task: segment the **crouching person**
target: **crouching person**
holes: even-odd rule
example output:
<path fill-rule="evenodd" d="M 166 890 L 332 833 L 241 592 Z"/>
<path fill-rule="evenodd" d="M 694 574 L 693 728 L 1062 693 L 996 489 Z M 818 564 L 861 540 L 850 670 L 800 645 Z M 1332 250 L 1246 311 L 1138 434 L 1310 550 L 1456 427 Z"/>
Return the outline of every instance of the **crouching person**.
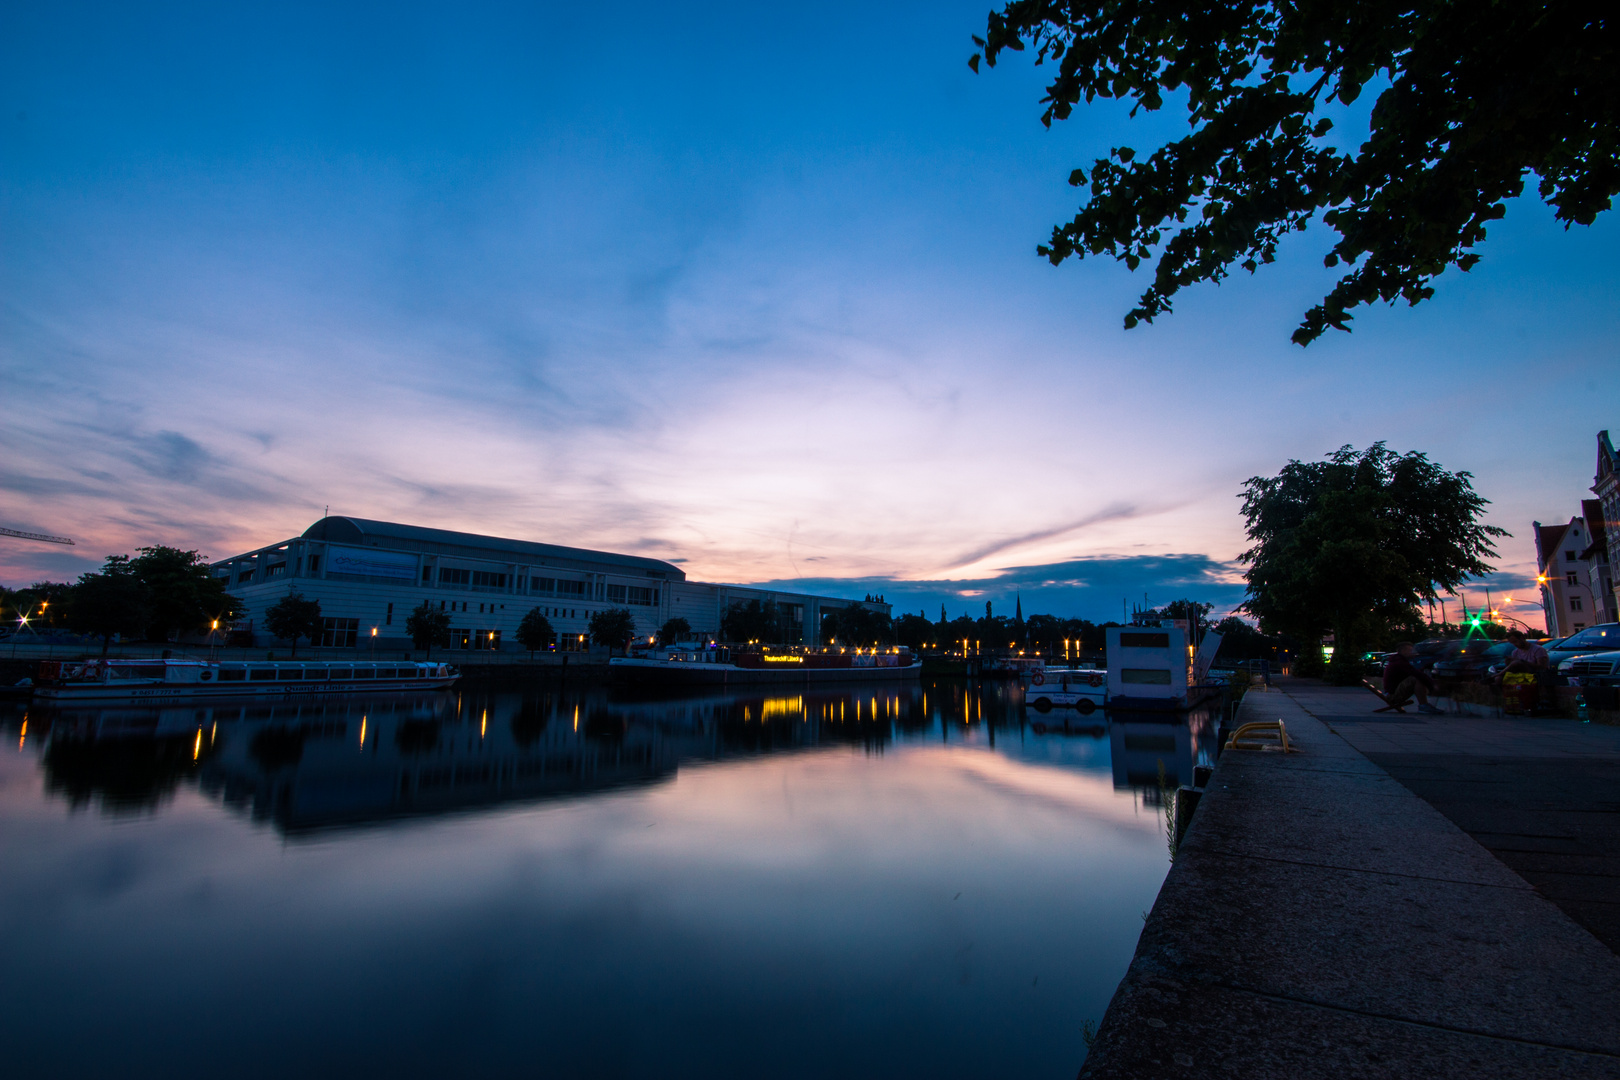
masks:
<path fill-rule="evenodd" d="M 1440 715 L 1442 710 L 1430 703 L 1429 696 L 1438 689 L 1432 678 L 1416 666 L 1413 660 L 1416 654 L 1414 645 L 1410 642 L 1401 642 L 1397 647 L 1397 655 L 1387 662 L 1383 674 L 1385 700 L 1391 708 L 1403 708 L 1415 696 L 1419 702 L 1418 712 Z"/>

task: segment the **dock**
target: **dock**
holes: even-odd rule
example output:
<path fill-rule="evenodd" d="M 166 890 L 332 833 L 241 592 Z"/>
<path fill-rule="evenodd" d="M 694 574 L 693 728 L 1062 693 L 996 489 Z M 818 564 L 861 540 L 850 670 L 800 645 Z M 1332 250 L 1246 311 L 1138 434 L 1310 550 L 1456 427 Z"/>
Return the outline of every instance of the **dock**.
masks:
<path fill-rule="evenodd" d="M 1088 1080 L 1131 1077 L 1445 1077 L 1620 1077 L 1620 729 L 1568 720 L 1371 714 L 1376 701 L 1364 691 L 1283 678 L 1272 691 L 1246 694 L 1236 721 L 1282 720 L 1299 753 L 1251 750 L 1223 752 L 1188 825 L 1129 968 L 1101 1023 L 1079 1076 Z"/>

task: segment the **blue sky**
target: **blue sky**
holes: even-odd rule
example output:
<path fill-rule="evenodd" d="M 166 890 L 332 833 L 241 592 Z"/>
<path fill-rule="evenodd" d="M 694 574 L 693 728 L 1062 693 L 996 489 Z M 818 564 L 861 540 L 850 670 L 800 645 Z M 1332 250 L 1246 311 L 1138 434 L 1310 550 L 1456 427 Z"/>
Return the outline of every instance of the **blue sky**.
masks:
<path fill-rule="evenodd" d="M 1274 267 L 1182 293 L 1174 316 L 1126 333 L 1120 320 L 1146 281 L 1109 262 L 1048 266 L 1032 249 L 1076 204 L 1066 175 L 1120 142 L 1143 148 L 1183 129 L 1171 112 L 1134 122 L 1102 103 L 1047 131 L 1039 124 L 1040 71 L 1018 56 L 977 77 L 964 64 L 986 6 L 621 6 L 600 20 L 573 6 L 3 5 L 0 15 L 0 522 L 78 538 L 76 549 L 0 545 L 0 582 L 71 576 L 115 552 L 162 541 L 221 556 L 300 532 L 329 505 L 336 512 L 656 555 L 711 581 L 802 581 L 957 614 L 1021 591 L 1026 609 L 1104 617 L 1145 592 L 1154 603 L 1195 590 L 1225 606 L 1239 598 L 1232 558 L 1244 547 L 1236 497 L 1244 478 L 1345 445 L 1383 440 L 1473 473 L 1506 540 L 1498 588 L 1522 586 L 1533 560 L 1529 520 L 1567 520 L 1590 483 L 1598 428 L 1620 428 L 1614 218 L 1566 234 L 1536 202 L 1514 204 L 1472 274 L 1447 273 L 1430 304 L 1358 312 L 1355 330 L 1301 350 L 1287 342 L 1300 314 L 1328 288 L 1325 229 L 1297 236 Z"/>

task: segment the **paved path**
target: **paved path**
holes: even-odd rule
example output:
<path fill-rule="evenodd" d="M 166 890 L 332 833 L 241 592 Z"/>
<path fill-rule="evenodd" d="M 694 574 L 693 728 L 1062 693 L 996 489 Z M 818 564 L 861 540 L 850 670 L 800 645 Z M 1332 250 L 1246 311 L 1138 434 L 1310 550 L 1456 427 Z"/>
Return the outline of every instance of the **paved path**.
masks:
<path fill-rule="evenodd" d="M 1284 683 L 1290 692 L 1250 693 L 1240 719 L 1283 719 L 1304 750 L 1298 755 L 1231 751 L 1222 757 L 1143 931 L 1135 957 L 1102 1023 L 1081 1077 L 1467 1077 L 1620 1077 L 1620 958 L 1450 821 L 1335 731 L 1360 722 L 1318 721 L 1304 704 L 1351 715 L 1349 698 L 1319 697 L 1300 683 Z M 1414 735 L 1429 726 L 1391 724 L 1365 736 L 1410 729 Z"/>
<path fill-rule="evenodd" d="M 1440 812 L 1616 952 L 1620 952 L 1620 727 L 1553 719 L 1370 715 L 1377 702 L 1370 694 L 1300 682 L 1290 686 L 1288 694 L 1368 758 Z"/>

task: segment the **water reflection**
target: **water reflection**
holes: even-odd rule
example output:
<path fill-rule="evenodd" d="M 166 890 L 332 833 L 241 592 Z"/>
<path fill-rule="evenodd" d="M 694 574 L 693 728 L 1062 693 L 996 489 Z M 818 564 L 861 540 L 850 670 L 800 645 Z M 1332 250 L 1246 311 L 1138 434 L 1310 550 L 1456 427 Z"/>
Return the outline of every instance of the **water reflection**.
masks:
<path fill-rule="evenodd" d="M 558 687 L 530 692 L 397 694 L 308 700 L 161 707 L 33 709 L 26 714 L 44 748 L 45 787 L 78 808 L 93 804 L 112 815 L 153 811 L 188 780 L 226 805 L 290 834 L 521 802 L 581 796 L 668 780 L 684 764 L 842 744 L 877 753 L 899 740 L 982 745 L 1019 760 L 1081 770 L 1110 769 L 1115 787 L 1156 806 L 1164 787 L 1190 783 L 1194 765 L 1212 763 L 1214 730 L 1210 713 L 1037 713 L 1026 708 L 1015 683 L 913 683 L 778 694 L 713 691 L 675 698 Z"/>
<path fill-rule="evenodd" d="M 1031 712 L 1015 684 L 942 681 L 782 694 L 697 692 L 664 698 L 573 687 L 134 709 L 14 709 L 7 722 L 15 750 L 0 757 L 0 919 L 29 928 L 0 951 L 0 1029 L 11 1075 L 172 1075 L 174 1060 L 227 1061 L 238 1076 L 536 1074 L 560 1076 L 1073 1076 L 1083 1053 L 1081 1021 L 1098 1019 L 1127 963 L 1167 863 L 1158 774 L 1180 781 L 1211 751 L 1209 718 Z"/>

